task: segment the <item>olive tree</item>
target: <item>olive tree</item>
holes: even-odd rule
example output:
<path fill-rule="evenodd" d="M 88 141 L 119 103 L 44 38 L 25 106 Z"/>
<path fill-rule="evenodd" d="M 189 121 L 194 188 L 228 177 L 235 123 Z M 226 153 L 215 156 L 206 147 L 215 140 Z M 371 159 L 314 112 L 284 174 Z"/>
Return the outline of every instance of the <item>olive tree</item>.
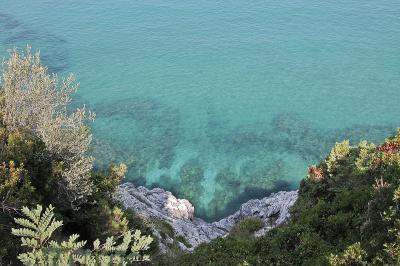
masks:
<path fill-rule="evenodd" d="M 75 81 L 74 75 L 70 74 L 67 78 L 61 80 L 54 74 L 49 74 L 47 68 L 41 62 L 39 53 L 32 54 L 29 47 L 23 53 L 15 49 L 11 51 L 9 59 L 3 63 L 3 72 L 0 87 L 0 92 L 2 99 L 0 108 L 2 115 L 3 122 L 9 131 L 17 130 L 22 128 L 30 131 L 44 142 L 48 155 L 52 161 L 58 162 L 61 169 L 58 181 L 59 188 L 67 194 L 69 201 L 73 204 L 84 201 L 86 197 L 92 193 L 93 187 L 90 177 L 94 158 L 87 154 L 92 138 L 91 132 L 87 126 L 87 122 L 94 119 L 94 114 L 87 110 L 84 106 L 73 111 L 68 111 L 72 95 L 76 92 L 78 85 Z"/>

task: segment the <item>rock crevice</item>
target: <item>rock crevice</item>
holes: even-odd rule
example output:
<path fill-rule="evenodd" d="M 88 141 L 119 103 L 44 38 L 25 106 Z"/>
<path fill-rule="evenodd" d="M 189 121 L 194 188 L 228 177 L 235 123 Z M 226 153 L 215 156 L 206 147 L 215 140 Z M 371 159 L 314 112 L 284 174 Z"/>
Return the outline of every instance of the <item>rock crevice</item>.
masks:
<path fill-rule="evenodd" d="M 194 207 L 187 199 L 178 199 L 170 192 L 159 188 L 149 189 L 141 186 L 137 187 L 130 183 L 124 183 L 119 186 L 115 198 L 122 202 L 125 207 L 131 209 L 137 214 L 145 219 L 156 219 L 168 223 L 172 228 L 181 241 L 178 241 L 178 246 L 184 250 L 191 250 L 195 247 L 204 242 L 208 242 L 218 237 L 223 237 L 227 235 L 235 225 L 245 218 L 254 217 L 258 217 L 263 220 L 264 226 L 255 233 L 256 236 L 260 236 L 269 230 L 287 221 L 290 215 L 289 208 L 296 202 L 298 191 L 281 191 L 261 199 L 254 199 L 242 204 L 238 211 L 216 222 L 208 223 L 201 219 L 194 216 Z M 157 228 L 154 228 L 154 235 L 161 239 L 160 250 L 166 252 L 168 248 L 163 243 L 170 243 L 174 241 L 171 236 L 167 236 L 166 239 L 162 239 L 161 234 Z"/>

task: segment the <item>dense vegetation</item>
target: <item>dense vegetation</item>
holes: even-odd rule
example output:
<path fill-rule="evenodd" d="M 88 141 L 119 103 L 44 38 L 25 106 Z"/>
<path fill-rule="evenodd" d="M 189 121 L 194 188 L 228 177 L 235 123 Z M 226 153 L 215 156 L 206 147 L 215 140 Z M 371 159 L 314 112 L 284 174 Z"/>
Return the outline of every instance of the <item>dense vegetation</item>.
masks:
<path fill-rule="evenodd" d="M 0 265 L 20 265 L 17 256 L 31 248 L 36 249 L 33 242 L 21 244 L 21 240 L 16 236 L 11 235 L 11 228 L 16 227 L 14 219 L 19 218 L 38 205 L 47 206 L 51 204 L 55 207 L 56 217 L 64 222 L 62 230 L 54 233 L 51 238 L 60 242 L 68 239 L 67 235 L 80 234 L 79 241 L 85 240 L 85 245 L 79 246 L 81 252 L 81 248 L 92 248 L 95 241 L 106 242 L 108 237 L 114 237 L 115 243 L 120 243 L 133 228 L 141 230 L 144 234 L 150 234 L 149 230 L 131 211 L 125 210 L 111 197 L 127 169 L 123 164 L 111 166 L 109 171 L 104 173 L 94 172 L 92 168 L 93 159 L 88 153 L 92 137 L 87 123 L 95 117 L 85 107 L 72 111 L 68 110 L 72 95 L 77 88 L 72 75 L 60 82 L 57 77 L 48 73 L 47 68 L 42 65 L 38 54 L 32 55 L 28 49 L 25 53 L 11 52 L 10 57 L 5 63 L 0 86 L 0 237 L 2 244 L 0 248 Z M 153 243 L 150 253 L 154 253 L 157 244 Z M 27 222 L 26 226 L 36 230 L 33 224 Z M 32 265 L 40 265 L 38 260 Z M 22 213 L 23 206 L 28 207 Z M 28 232 L 32 237 L 34 232 Z"/>
<path fill-rule="evenodd" d="M 177 265 L 333 265 L 400 265 L 400 216 L 399 212 L 400 194 L 400 130 L 396 135 L 388 139 L 381 145 L 376 146 L 365 141 L 351 147 L 348 141 L 337 143 L 327 158 L 318 165 L 310 167 L 307 177 L 302 180 L 299 191 L 299 198 L 291 210 L 292 218 L 287 224 L 268 232 L 265 236 L 258 238 L 252 237 L 247 234 L 232 234 L 225 238 L 219 238 L 207 244 L 202 244 L 191 254 L 184 254 L 164 264 Z"/>

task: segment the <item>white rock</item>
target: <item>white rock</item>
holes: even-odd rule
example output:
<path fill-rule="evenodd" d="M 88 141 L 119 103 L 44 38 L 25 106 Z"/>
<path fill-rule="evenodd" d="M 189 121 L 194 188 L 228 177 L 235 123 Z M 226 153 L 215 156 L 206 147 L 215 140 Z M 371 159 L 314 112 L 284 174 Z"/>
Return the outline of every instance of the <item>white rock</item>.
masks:
<path fill-rule="evenodd" d="M 170 192 L 159 188 L 155 188 L 150 190 L 144 187 L 136 187 L 130 183 L 125 183 L 120 185 L 115 197 L 123 203 L 126 208 L 130 208 L 137 214 L 146 218 L 156 218 L 166 222 L 172 226 L 176 234 L 184 237 L 191 247 L 187 247 L 181 243 L 177 243 L 179 247 L 184 250 L 191 250 L 195 247 L 204 242 L 208 242 L 218 237 L 226 236 L 235 224 L 246 218 L 253 217 L 258 217 L 262 219 L 264 223 L 263 227 L 254 234 L 259 237 L 269 230 L 287 221 L 289 217 L 289 208 L 293 205 L 297 198 L 298 191 L 291 191 L 287 192 L 283 191 L 276 193 L 262 199 L 255 199 L 242 204 L 238 211 L 227 217 L 216 222 L 208 223 L 201 219 L 194 216 L 194 207 L 187 199 L 178 199 Z M 156 232 L 154 236 L 161 238 L 160 232 Z M 160 249 L 166 253 L 166 248 L 164 244 Z"/>

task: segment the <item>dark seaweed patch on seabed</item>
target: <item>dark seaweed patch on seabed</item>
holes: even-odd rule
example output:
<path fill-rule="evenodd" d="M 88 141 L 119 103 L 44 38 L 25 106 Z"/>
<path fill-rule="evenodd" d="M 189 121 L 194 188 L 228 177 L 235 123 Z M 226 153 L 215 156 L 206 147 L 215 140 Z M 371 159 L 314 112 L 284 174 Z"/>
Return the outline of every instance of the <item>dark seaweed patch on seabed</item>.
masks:
<path fill-rule="evenodd" d="M 67 48 L 65 46 L 66 40 L 52 33 L 39 31 L 30 28 L 22 23 L 12 16 L 8 14 L 0 12 L 0 41 L 2 46 L 8 49 L 16 47 L 22 49 L 28 45 L 32 46 L 33 52 L 36 49 L 40 49 L 42 59 L 44 63 L 48 68 L 50 73 L 55 73 L 67 71 L 70 67 L 69 62 L 69 56 Z"/>
<path fill-rule="evenodd" d="M 298 113 L 277 113 L 270 122 L 236 127 L 229 129 L 223 126 L 229 124 L 229 120 L 224 123 L 218 122 L 215 116 L 210 112 L 205 134 L 209 139 L 215 151 L 224 154 L 230 158 L 238 158 L 245 157 L 251 159 L 242 165 L 240 173 L 232 172 L 230 168 L 218 170 L 216 181 L 220 189 L 214 194 L 214 198 L 205 210 L 197 200 L 205 193 L 201 189 L 201 183 L 204 175 L 198 173 L 204 171 L 201 158 L 196 169 L 203 169 L 198 171 L 185 171 L 188 175 L 185 183 L 172 180 L 170 176 L 163 176 L 158 185 L 166 189 L 174 191 L 176 195 L 187 198 L 194 203 L 200 216 L 208 220 L 213 220 L 219 217 L 220 213 L 229 213 L 247 200 L 246 195 L 254 197 L 262 197 L 279 190 L 293 189 L 295 185 L 286 181 L 287 175 L 286 171 L 290 166 L 287 162 L 279 160 L 279 154 L 295 154 L 309 164 L 316 163 L 327 155 L 335 142 L 349 139 L 354 146 L 363 138 L 373 142 L 380 142 L 384 136 L 394 133 L 395 125 L 380 125 L 370 126 L 361 124 L 335 130 L 330 130 L 322 128 L 312 121 L 304 118 Z M 181 115 L 178 109 L 163 104 L 155 99 L 136 97 L 98 104 L 94 106 L 99 119 L 117 119 L 121 117 L 131 119 L 138 127 L 141 135 L 133 135 L 131 140 L 117 140 L 113 139 L 104 151 L 105 146 L 97 147 L 97 165 L 108 166 L 107 162 L 118 160 L 127 163 L 130 168 L 126 179 L 138 185 L 144 185 L 147 168 L 155 160 L 166 161 L 159 166 L 169 168 L 174 160 L 176 155 L 174 149 L 182 139 L 180 122 Z M 278 154 L 276 158 L 271 158 L 271 154 Z M 270 165 L 266 162 L 273 159 Z"/>
<path fill-rule="evenodd" d="M 326 156 L 330 148 L 337 142 L 348 138 L 353 145 L 364 139 L 375 143 L 383 141 L 383 137 L 394 133 L 397 125 L 368 125 L 356 124 L 349 127 L 331 130 L 320 128 L 313 122 L 303 118 L 299 113 L 277 113 L 272 119 L 270 123 L 266 123 L 260 122 L 253 125 L 249 125 L 236 127 L 231 130 L 221 129 L 221 124 L 210 122 L 206 134 L 216 150 L 222 153 L 247 154 L 245 155 L 258 154 L 263 151 L 267 153 L 278 152 L 296 154 L 309 163 L 314 163 L 322 159 Z"/>
<path fill-rule="evenodd" d="M 259 156 L 265 153 L 287 153 L 296 154 L 309 163 L 316 163 L 328 154 L 330 148 L 338 141 L 348 139 L 354 144 L 363 139 L 374 142 L 380 142 L 384 136 L 394 133 L 396 125 L 355 125 L 345 128 L 334 130 L 320 129 L 315 123 L 303 118 L 299 113 L 277 113 L 269 123 L 264 126 L 260 122 L 253 126 L 236 127 L 231 130 L 224 128 L 210 116 L 208 125 L 205 134 L 216 151 L 225 154 L 252 156 Z M 104 117 L 127 117 L 135 121 L 150 141 L 140 140 L 137 147 L 140 151 L 142 146 L 150 147 L 157 143 L 159 147 L 168 146 L 168 150 L 173 150 L 174 146 L 178 145 L 180 138 L 180 117 L 179 110 L 162 105 L 154 99 L 132 98 L 97 105 L 95 110 L 99 118 Z M 161 154 L 148 154 L 147 158 Z M 153 149 L 150 153 L 161 151 Z"/>
<path fill-rule="evenodd" d="M 131 153 L 137 154 L 139 150 L 141 160 L 147 160 L 148 163 L 158 161 L 160 167 L 169 168 L 175 158 L 175 149 L 182 137 L 180 131 L 180 113 L 178 109 L 163 104 L 154 99 L 139 97 L 131 97 L 133 98 L 122 99 L 110 102 L 97 104 L 93 106 L 98 120 L 105 119 L 112 119 L 114 122 L 121 118 L 128 119 L 135 125 L 138 130 L 136 134 L 132 134 L 132 138 L 125 139 L 122 144 L 121 141 L 112 141 L 112 146 L 118 149 L 126 149 L 127 142 L 132 148 Z M 105 128 L 98 130 L 95 124 L 94 131 L 101 134 L 101 130 L 104 130 Z M 123 124 L 120 125 L 123 129 Z M 122 147 L 118 148 L 119 144 Z M 115 136 L 108 136 L 112 138 Z"/>
<path fill-rule="evenodd" d="M 16 28 L 20 25 L 19 21 L 15 19 L 9 15 L 2 13 L 0 13 L 0 32 L 5 32 L 9 30 L 15 29 Z"/>

